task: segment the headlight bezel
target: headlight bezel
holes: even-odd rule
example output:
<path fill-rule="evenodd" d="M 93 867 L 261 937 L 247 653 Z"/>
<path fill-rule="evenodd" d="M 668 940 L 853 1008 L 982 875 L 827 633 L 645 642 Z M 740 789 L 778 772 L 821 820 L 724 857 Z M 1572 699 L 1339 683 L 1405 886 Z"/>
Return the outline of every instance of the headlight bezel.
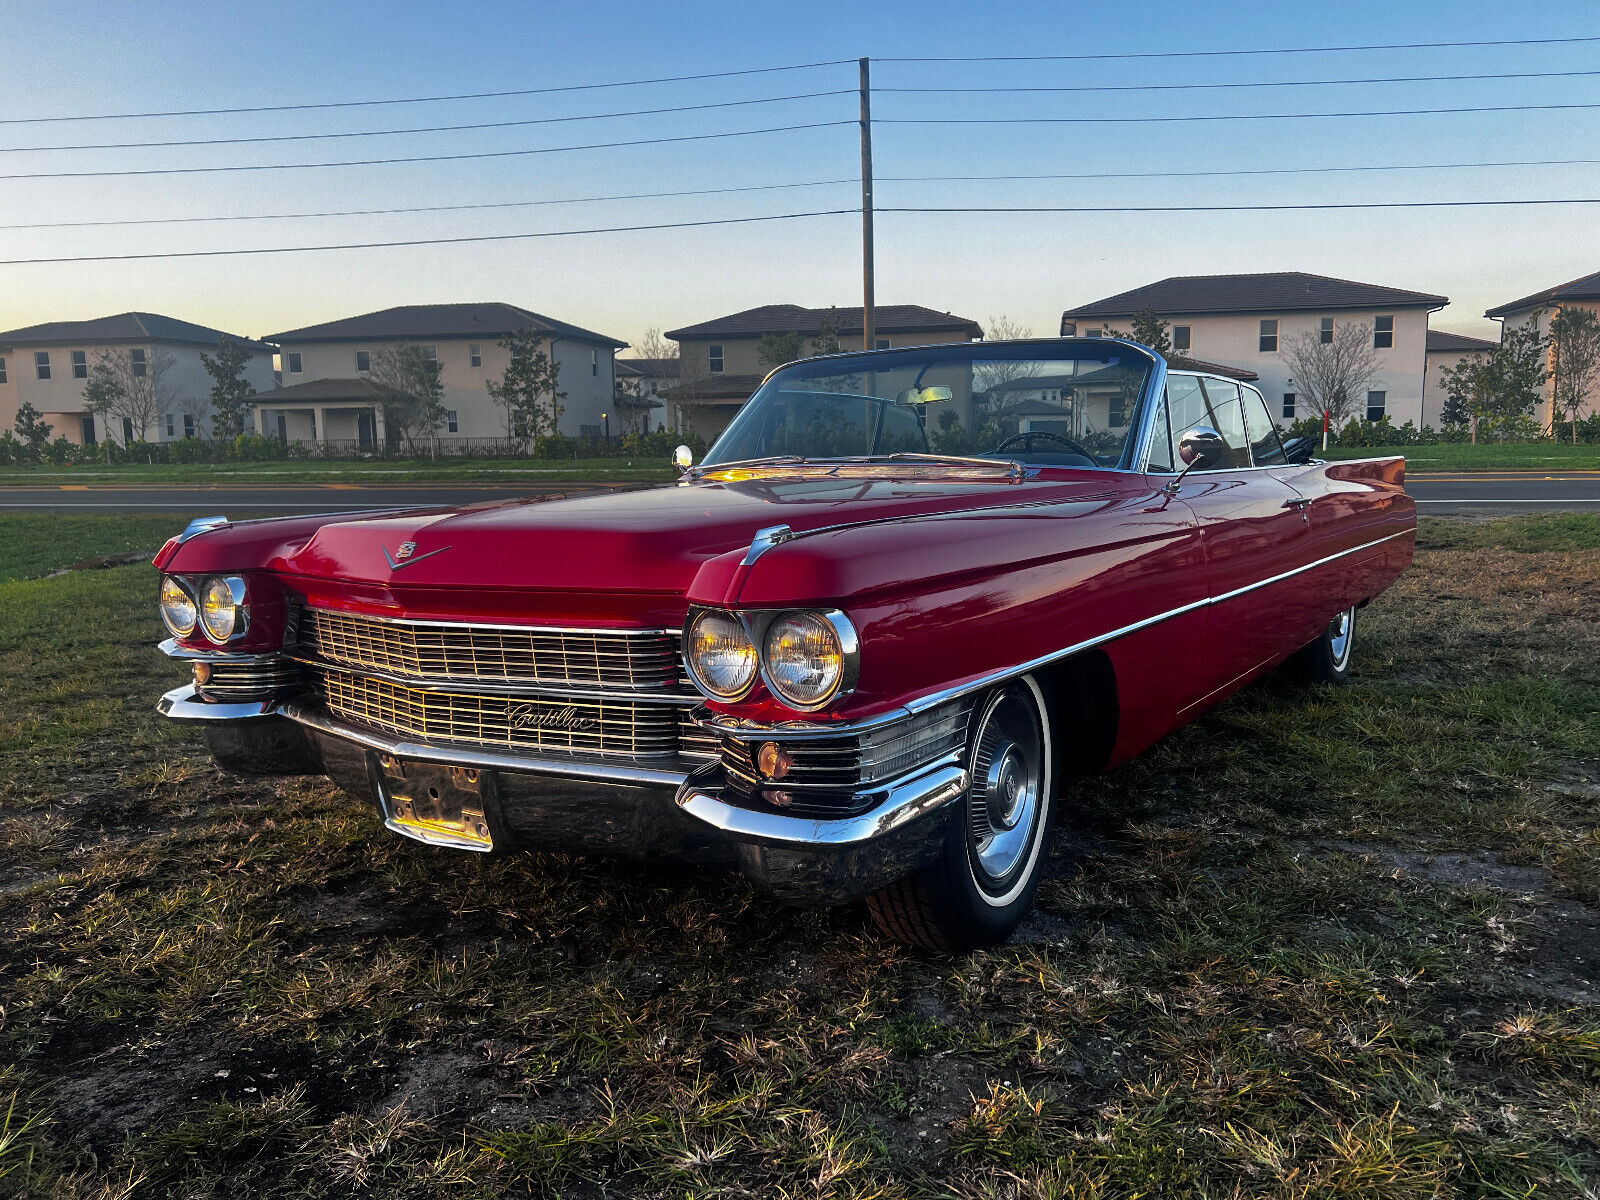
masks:
<path fill-rule="evenodd" d="M 685 624 L 683 652 L 683 661 L 692 681 L 699 690 L 713 700 L 725 702 L 734 702 L 747 696 L 761 675 L 759 643 L 753 638 L 747 623 L 740 618 L 740 614 L 716 608 L 705 608 L 691 612 Z M 750 670 L 738 688 L 731 690 L 719 689 L 708 682 L 697 661 L 696 648 L 696 630 L 707 620 L 725 620 L 743 636 L 750 652 Z"/>
<path fill-rule="evenodd" d="M 191 637 L 199 626 L 199 604 L 189 583 L 180 577 L 172 575 L 163 575 L 158 591 L 158 610 L 165 626 L 175 637 L 184 638 Z M 169 586 L 175 590 L 181 598 L 188 602 L 190 617 L 187 627 L 181 627 L 172 620 L 168 610 L 166 592 Z"/>
<path fill-rule="evenodd" d="M 772 699 L 782 706 L 801 712 L 815 712 L 838 702 L 853 692 L 860 674 L 860 645 L 857 631 L 846 615 L 838 609 L 792 608 L 780 609 L 724 609 L 707 606 L 692 608 L 685 622 L 683 640 L 683 660 L 692 683 L 711 700 L 728 704 L 748 697 L 758 679 Z M 825 623 L 833 634 L 841 659 L 840 671 L 830 691 L 814 700 L 807 701 L 790 695 L 780 688 L 771 669 L 767 650 L 768 636 L 774 626 L 790 618 L 813 618 Z M 738 694 L 723 694 L 707 686 L 694 662 L 693 637 L 697 624 L 709 614 L 730 620 L 742 629 L 746 640 L 754 648 L 756 668 L 754 677 Z"/>
<path fill-rule="evenodd" d="M 210 576 L 200 581 L 197 598 L 198 625 L 206 639 L 215 645 L 224 646 L 245 636 L 249 629 L 248 595 L 246 582 L 240 575 L 227 576 Z M 225 634 L 219 634 L 213 629 L 207 614 L 207 604 L 212 588 L 220 585 L 227 590 L 229 625 Z"/>

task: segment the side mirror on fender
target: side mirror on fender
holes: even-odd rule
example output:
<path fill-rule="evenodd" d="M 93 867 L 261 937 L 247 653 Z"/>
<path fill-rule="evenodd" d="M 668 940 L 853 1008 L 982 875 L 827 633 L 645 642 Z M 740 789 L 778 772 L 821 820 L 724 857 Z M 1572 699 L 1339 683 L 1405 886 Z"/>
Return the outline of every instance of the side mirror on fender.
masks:
<path fill-rule="evenodd" d="M 1221 434 L 1214 428 L 1202 424 L 1191 428 L 1180 436 L 1177 449 L 1178 457 L 1184 465 L 1184 474 L 1191 470 L 1210 470 L 1228 466 L 1231 462 L 1229 449 Z"/>
<path fill-rule="evenodd" d="M 672 457 L 673 464 L 681 471 L 685 471 L 693 465 L 693 455 L 691 449 L 686 445 L 678 445 L 674 451 Z"/>
<path fill-rule="evenodd" d="M 1317 440 L 1310 437 L 1298 437 L 1284 441 L 1284 450 L 1287 464 L 1303 465 L 1312 461 L 1318 448 Z"/>

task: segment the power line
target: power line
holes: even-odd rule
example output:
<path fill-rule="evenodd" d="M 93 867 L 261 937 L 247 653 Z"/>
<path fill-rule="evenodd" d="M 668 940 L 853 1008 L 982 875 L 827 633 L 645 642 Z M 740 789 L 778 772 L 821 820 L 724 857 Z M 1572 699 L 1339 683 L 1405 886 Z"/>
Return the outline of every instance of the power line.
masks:
<path fill-rule="evenodd" d="M 964 125 L 1064 124 L 1122 124 L 1351 118 L 1502 112 L 1588 110 L 1600 108 L 1600 103 L 1564 103 L 1535 105 L 1475 106 L 1393 110 L 1244 114 L 1193 114 L 1128 117 L 1115 116 L 1071 117 L 965 117 L 877 118 L 879 124 Z"/>
<path fill-rule="evenodd" d="M 1600 198 L 1547 198 L 1529 199 L 1322 203 L 1286 204 L 1103 206 L 1016 206 L 876 207 L 876 212 L 931 213 L 1157 213 L 1295 211 L 1530 206 L 1571 206 L 1600 204 Z"/>
<path fill-rule="evenodd" d="M 854 58 L 769 67 L 585 84 L 562 85 L 521 89 L 408 97 L 201 109 L 64 115 L 0 119 L 0 125 L 38 124 L 83 121 L 138 119 L 317 110 L 518 97 L 726 78 L 822 68 L 855 63 Z"/>
<path fill-rule="evenodd" d="M 1193 83 L 1045 86 L 876 87 L 874 91 L 886 93 L 928 94 L 1041 93 L 1083 93 L 1300 87 L 1428 82 L 1445 82 L 1588 77 L 1600 75 L 1598 70 L 1404 76 L 1309 80 L 1202 82 Z"/>
<path fill-rule="evenodd" d="M 1556 165 L 1600 165 L 1600 159 L 1562 159 L 1558 160 L 1513 160 L 1486 162 L 1358 165 L 1341 166 L 1140 172 L 1094 172 L 1090 173 L 934 175 L 922 176 L 877 176 L 879 182 L 954 182 L 977 181 L 987 182 L 1194 178 L 1426 170 L 1496 168 Z"/>
<path fill-rule="evenodd" d="M 136 142 L 0 147 L 0 153 L 44 152 L 86 150 L 142 149 L 323 140 L 497 129 L 731 108 L 857 94 L 854 88 L 739 100 L 589 114 L 391 129 Z"/>
<path fill-rule="evenodd" d="M 412 206 L 374 209 L 261 214 L 214 215 L 156 218 L 139 218 L 31 223 L 0 225 L 0 230 L 16 230 L 207 223 L 266 220 L 281 220 L 485 210 L 741 193 L 856 184 L 856 178 L 658 192 L 617 194 L 600 196 L 446 205 Z"/>
<path fill-rule="evenodd" d="M 856 120 L 834 120 L 754 129 L 541 148 L 354 160 L 166 168 L 13 173 L 0 175 L 0 180 L 140 176 L 305 169 L 488 159 L 711 140 L 834 127 L 857 124 Z"/>
<path fill-rule="evenodd" d="M 860 208 L 845 208 L 742 217 L 581 229 L 370 242 L 251 248 L 71 256 L 0 260 L 0 266 L 229 256 L 295 253 L 507 241 L 744 224 L 857 214 Z"/>
<path fill-rule="evenodd" d="M 1591 43 L 1600 41 L 1600 35 L 1556 38 L 1508 39 L 1473 41 L 1396 43 L 1243 49 L 1129 52 L 1090 54 L 996 56 L 907 56 L 878 58 L 873 61 L 885 63 L 1075 61 L 1089 61 L 1300 54 L 1401 49 L 1432 49 Z"/>

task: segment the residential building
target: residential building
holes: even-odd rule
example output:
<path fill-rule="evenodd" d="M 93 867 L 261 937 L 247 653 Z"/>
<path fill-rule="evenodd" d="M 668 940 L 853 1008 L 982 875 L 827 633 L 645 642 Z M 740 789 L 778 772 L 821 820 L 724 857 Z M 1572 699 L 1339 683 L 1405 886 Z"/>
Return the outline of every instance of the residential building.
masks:
<path fill-rule="evenodd" d="M 436 434 L 441 445 L 507 437 L 506 412 L 491 399 L 486 386 L 502 379 L 511 357 L 498 343 L 514 332 L 532 328 L 545 338 L 544 348 L 559 368 L 558 385 L 564 396 L 558 430 L 568 436 L 599 435 L 615 398 L 614 354 L 625 342 L 503 302 L 401 306 L 287 331 L 269 338 L 279 346 L 281 388 L 256 403 L 258 429 L 288 441 L 327 442 L 359 448 L 369 436 L 379 446 L 386 440 L 381 389 L 371 387 L 372 365 L 381 352 L 407 342 L 420 346 L 439 363 L 447 417 Z"/>
<path fill-rule="evenodd" d="M 1500 321 L 1503 337 L 1505 329 L 1522 327 L 1535 321 L 1544 333 L 1548 333 L 1551 320 L 1564 308 L 1586 309 L 1600 313 L 1600 271 L 1487 310 L 1485 316 Z M 1547 383 L 1540 417 L 1547 427 L 1557 419 L 1565 419 L 1567 415 L 1554 413 L 1553 383 Z M 1586 416 L 1600 410 L 1600 399 L 1588 405 L 1580 415 Z"/>
<path fill-rule="evenodd" d="M 1062 317 L 1062 335 L 1094 335 L 1110 329 L 1128 330 L 1135 314 L 1149 310 L 1167 321 L 1174 351 L 1203 357 L 1207 362 L 1253 371 L 1259 376 L 1259 386 L 1282 424 L 1317 415 L 1303 401 L 1282 352 L 1295 340 L 1307 335 L 1329 343 L 1344 324 L 1354 321 L 1369 333 L 1378 356 L 1379 373 L 1356 408 L 1356 415 L 1374 419 L 1385 415 L 1396 424 L 1422 421 L 1428 316 L 1449 302 L 1442 296 L 1297 272 L 1172 277 L 1067 310 Z"/>
<path fill-rule="evenodd" d="M 0 428 L 12 429 L 21 403 L 30 403 L 53 428 L 53 436 L 64 436 L 75 443 L 92 444 L 109 438 L 118 443 L 176 441 L 186 436 L 209 437 L 212 433 L 209 394 L 213 382 L 201 363 L 201 353 L 214 354 L 222 338 L 229 337 L 251 351 L 242 376 L 259 390 L 273 386 L 272 346 L 165 315 L 141 312 L 128 312 L 89 320 L 51 322 L 0 332 Z M 129 380 L 149 380 L 152 419 L 140 429 L 134 418 L 90 414 L 83 395 L 94 365 L 107 353 L 126 365 Z"/>
<path fill-rule="evenodd" d="M 679 361 L 677 357 L 644 358 L 616 358 L 617 399 L 616 405 L 627 428 L 648 432 L 659 425 L 665 427 L 658 414 L 667 407 L 661 396 L 679 383 Z"/>
<path fill-rule="evenodd" d="M 1440 427 L 1442 410 L 1450 397 L 1449 391 L 1441 381 L 1442 372 L 1458 367 L 1464 360 L 1489 354 L 1498 347 L 1495 341 L 1431 329 L 1427 331 L 1425 379 L 1422 419 L 1417 424 Z"/>
<path fill-rule="evenodd" d="M 791 304 L 765 305 L 667 332 L 665 336 L 679 343 L 680 382 L 662 392 L 672 404 L 673 427 L 683 432 L 694 431 L 709 440 L 721 432 L 772 367 L 761 362 L 759 348 L 763 335 L 800 334 L 809 353 L 809 343 L 831 325 L 842 351 L 863 349 L 862 308 L 807 308 Z M 916 305 L 882 305 L 874 307 L 874 349 L 981 340 L 983 332 L 977 321 Z"/>

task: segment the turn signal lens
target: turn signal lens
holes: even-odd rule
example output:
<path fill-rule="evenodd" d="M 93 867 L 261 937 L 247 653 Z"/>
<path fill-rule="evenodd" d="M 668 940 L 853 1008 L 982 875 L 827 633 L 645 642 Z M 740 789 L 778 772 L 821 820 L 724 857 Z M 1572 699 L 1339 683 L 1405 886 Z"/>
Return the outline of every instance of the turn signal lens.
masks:
<path fill-rule="evenodd" d="M 793 764 L 793 755 L 772 741 L 761 744 L 757 753 L 757 766 L 765 778 L 776 780 L 786 776 Z"/>
<path fill-rule="evenodd" d="M 170 631 L 178 637 L 186 637 L 195 630 L 197 619 L 197 610 L 193 599 L 181 584 L 173 577 L 167 576 L 161 582 L 159 593 L 159 608 L 164 622 Z"/>
<path fill-rule="evenodd" d="M 244 628 L 244 613 L 245 591 L 243 580 L 236 578 L 214 578 L 206 581 L 201 594 L 200 620 L 209 639 L 219 644 L 225 643 Z"/>
<path fill-rule="evenodd" d="M 832 697 L 839 689 L 845 673 L 845 649 L 834 623 L 821 613 L 791 613 L 778 618 L 768 630 L 765 640 L 765 663 L 768 681 L 781 698 L 793 705 L 805 709 L 816 708 Z"/>
<path fill-rule="evenodd" d="M 718 699 L 731 700 L 743 696 L 755 681 L 758 667 L 756 648 L 738 621 L 727 613 L 707 611 L 696 617 L 689 630 L 687 660 L 691 671 L 701 688 Z"/>

